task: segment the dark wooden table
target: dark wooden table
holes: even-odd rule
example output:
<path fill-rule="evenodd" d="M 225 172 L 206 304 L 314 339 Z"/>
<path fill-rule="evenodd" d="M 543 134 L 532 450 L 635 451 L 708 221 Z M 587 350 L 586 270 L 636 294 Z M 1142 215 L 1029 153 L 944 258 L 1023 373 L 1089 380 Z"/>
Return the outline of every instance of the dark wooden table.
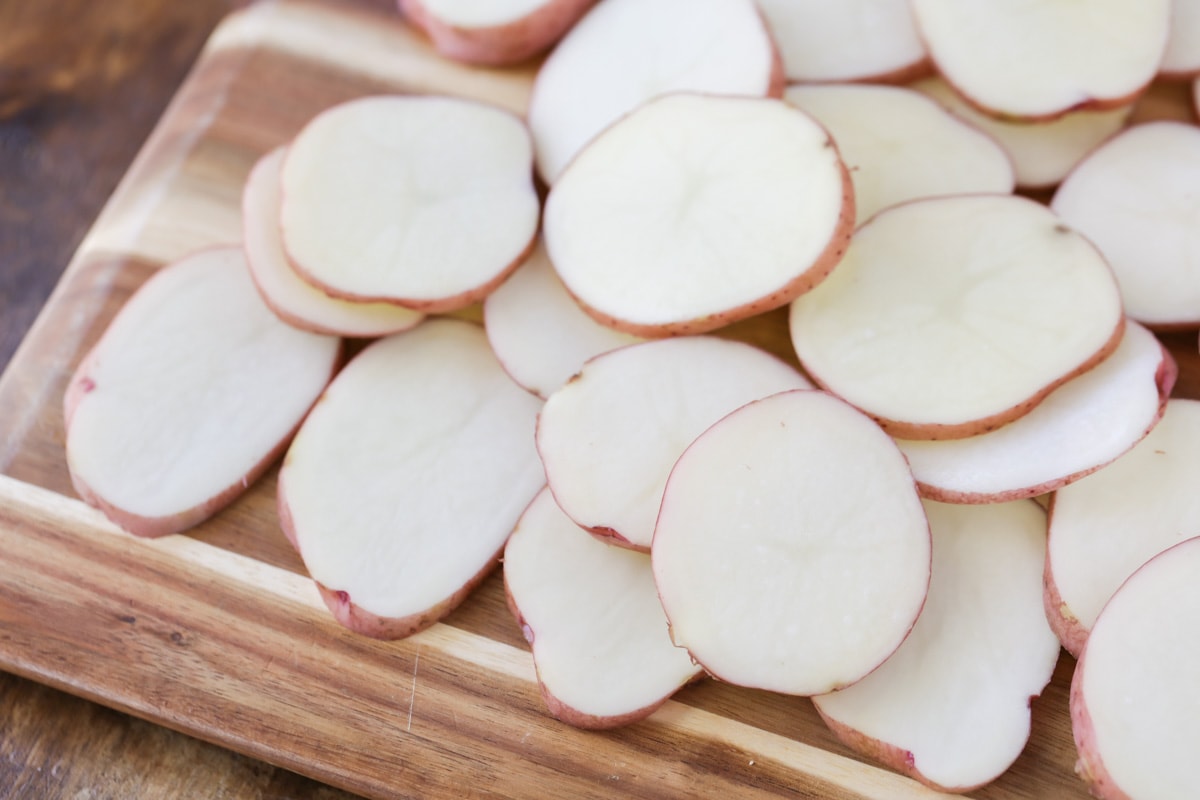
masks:
<path fill-rule="evenodd" d="M 248 0 L 0 0 L 0 369 L 7 365 L 94 218 L 137 152 L 219 19 Z M 297 798 L 341 799 L 350 795 L 290 773 L 0 671 L 0 797 L 11 798 Z M 3 611 L 0 607 L 0 637 L 4 636 Z"/>

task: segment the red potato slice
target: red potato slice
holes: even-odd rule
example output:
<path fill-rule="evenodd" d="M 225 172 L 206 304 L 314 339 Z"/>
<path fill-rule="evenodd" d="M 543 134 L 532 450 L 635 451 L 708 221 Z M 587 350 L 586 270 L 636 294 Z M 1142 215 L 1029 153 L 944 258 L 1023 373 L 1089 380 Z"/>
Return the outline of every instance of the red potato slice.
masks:
<path fill-rule="evenodd" d="M 352 302 L 330 296 L 300 278 L 296 273 L 284 252 L 279 223 L 281 203 L 280 174 L 286 151 L 282 146 L 262 157 L 251 171 L 243 190 L 243 245 L 250 273 L 264 301 L 283 321 L 296 327 L 315 332 L 351 337 L 375 337 L 403 331 L 413 327 L 424 318 L 420 312 L 392 304 Z"/>
<path fill-rule="evenodd" d="M 1065 648 L 1078 657 L 1102 608 L 1123 581 L 1150 558 L 1185 539 L 1200 534 L 1200 410 L 1200 401 L 1171 399 L 1159 424 L 1134 448 L 1104 468 L 1055 493 L 1051 502 L 1045 602 L 1047 616 Z"/>
<path fill-rule="evenodd" d="M 788 80 L 803 82 L 859 81 L 904 82 L 930 69 L 927 53 L 917 32 L 907 0 L 844 0 L 834 3 L 823 0 L 758 0 L 779 49 Z"/>
<path fill-rule="evenodd" d="M 1050 206 L 1063 220 L 1093 241 L 1111 265 L 1119 283 L 1127 312 L 1132 318 L 1154 327 L 1200 327 L 1200 230 L 1195 223 L 1200 214 L 1200 131 L 1195 126 L 1176 122 L 1154 122 L 1130 128 L 1095 151 L 1070 174 L 1057 191 Z"/>
<path fill-rule="evenodd" d="M 904 88 L 861 85 L 836 85 L 814 86 L 797 85 L 788 88 L 784 99 L 812 116 L 830 132 L 853 180 L 857 219 L 860 225 L 882 209 L 912 199 L 953 194 L 1012 192 L 1015 178 L 1012 165 L 1005 151 L 988 136 L 946 112 L 925 96 Z"/>
<path fill-rule="evenodd" d="M 604 129 L 651 98 L 674 92 L 701 92 L 725 95 L 780 96 L 785 81 L 773 42 L 757 8 L 751 0 L 604 0 L 585 15 L 554 49 L 537 74 L 530 99 L 528 118 L 535 142 L 538 172 L 547 184 L 553 184 L 583 146 Z"/>
<path fill-rule="evenodd" d="M 840 260 L 854 225 L 853 187 L 829 134 L 808 115 L 777 100 L 679 94 L 652 100 L 592 141 L 551 190 L 545 207 L 544 236 L 551 260 L 567 289 L 596 320 L 620 330 L 643 336 L 702 333 L 785 304 L 822 281 Z"/>
<path fill-rule="evenodd" d="M 274 462 L 334 372 L 340 355 L 340 340 L 297 330 L 279 321 L 263 303 L 250 280 L 240 248 L 224 247 L 201 251 L 162 268 L 132 296 L 75 371 L 65 394 L 66 455 L 72 481 L 79 495 L 131 533 L 153 538 L 198 525 L 234 500 Z"/>
<path fill-rule="evenodd" d="M 1016 185 L 1026 189 L 1045 189 L 1055 187 L 1089 153 L 1124 127 L 1134 109 L 1132 103 L 1107 110 L 1069 112 L 1053 120 L 1036 123 L 1005 121 L 980 112 L 965 101 L 944 81 L 938 78 L 931 78 L 914 83 L 911 88 L 929 96 L 950 112 L 993 137 L 1009 154 L 1015 169 Z"/>
<path fill-rule="evenodd" d="M 906 638 L 924 603 L 930 576 L 930 535 L 927 520 L 904 458 L 888 437 L 864 415 L 838 399 L 817 391 L 788 391 L 749 404 L 721 419 L 693 442 L 671 470 L 655 531 L 651 555 L 656 585 L 670 624 L 672 638 L 712 675 L 729 683 L 798 695 L 820 694 L 855 683 L 881 664 Z"/>
<path fill-rule="evenodd" d="M 526 504 L 544 483 L 531 435 L 540 402 L 511 382 L 492 355 L 481 327 L 460 320 L 438 319 L 370 345 L 342 370 L 300 430 L 287 454 L 279 477 L 278 501 L 281 524 L 339 623 L 376 638 L 401 638 L 427 627 L 453 610 L 497 563 L 498 554 Z"/>
<path fill-rule="evenodd" d="M 585 361 L 597 355 L 642 340 L 601 325 L 586 314 L 565 289 L 553 269 L 543 247 L 539 245 L 524 264 L 501 286 L 486 299 L 483 306 L 485 328 L 489 342 L 504 368 L 517 383 L 540 397 L 547 397 L 564 384 L 581 369 Z"/>
<path fill-rule="evenodd" d="M 1073 110 L 1111 108 L 1131 103 L 1155 77 L 1166 46 L 1171 8 L 1171 0 L 1091 0 L 1086 3 L 1056 0 L 1042 2 L 998 3 L 987 0 L 911 0 L 917 26 L 941 75 L 974 106 L 995 116 L 1031 120 L 1049 120 Z"/>
<path fill-rule="evenodd" d="M 923 497 L 955 503 L 991 503 L 1037 496 L 1074 482 L 1119 457 L 1143 438 L 1159 421 L 1178 373 L 1174 359 L 1147 329 L 1130 321 L 1118 348 L 1098 366 L 1060 386 L 1028 414 L 991 432 L 956 440 L 928 441 L 896 440 L 914 472 Z"/>
<path fill-rule="evenodd" d="M 549 486 L 561 508 L 577 523 L 612 543 L 645 551 L 649 549 L 665 483 L 672 466 L 691 441 L 721 417 L 748 402 L 784 390 L 811 387 L 796 370 L 774 357 L 747 344 L 710 337 L 686 337 L 636 344 L 598 356 L 587 363 L 577 377 L 549 397 L 538 420 L 536 438 Z"/>
<path fill-rule="evenodd" d="M 1027 413 L 1057 386 L 1097 365 L 1117 347 L 1125 324 L 1115 280 L 1098 251 L 1041 204 L 1004 194 L 922 199 L 887 209 L 859 229 L 842 263 L 822 285 L 794 302 L 790 314 L 791 337 L 802 365 L 816 382 L 873 416 L 895 437 L 911 439 L 961 438 L 992 430 Z"/>
<path fill-rule="evenodd" d="M 398 0 L 399 7 L 412 23 L 425 31 L 430 37 L 439 53 L 449 58 L 468 63 L 493 66 L 506 66 L 529 59 L 552 46 L 597 0 L 509 0 L 502 2 L 479 0 L 464 2 L 460 0 Z"/>
<path fill-rule="evenodd" d="M 1168 79 L 1183 79 L 1192 78 L 1200 74 L 1200 2 L 1196 0 L 1171 0 L 1171 23 L 1167 45 L 1159 70 L 1159 76 Z"/>
<path fill-rule="evenodd" d="M 932 576 L 926 603 L 910 635 L 892 656 L 863 680 L 839 692 L 812 698 L 819 712 L 839 738 L 853 748 L 937 789 L 962 792 L 988 784 L 1008 769 L 1024 749 L 1030 734 L 1030 698 L 1039 694 L 1050 681 L 1060 653 L 1059 642 L 1047 624 L 1041 604 L 1046 532 L 1046 515 L 1036 503 L 1025 501 L 970 507 L 925 502 L 933 543 Z"/>
<path fill-rule="evenodd" d="M 1188 800 L 1196 796 L 1195 754 L 1200 751 L 1200 699 L 1197 692 L 1196 669 L 1200 654 L 1200 582 L 1200 539 L 1190 539 L 1156 556 L 1130 577 L 1106 605 L 1078 662 L 1072 683 L 1070 699 L 1072 730 L 1079 756 L 1077 770 L 1096 797 L 1108 800 L 1151 798 L 1158 800 Z"/>
<path fill-rule="evenodd" d="M 581 728 L 608 728 L 631 723 L 649 715 L 679 688 L 703 674 L 686 652 L 672 644 L 652 575 L 649 556 L 603 543 L 580 528 L 558 508 L 548 490 L 542 491 L 524 513 L 504 550 L 504 577 L 509 604 L 531 646 L 542 694 L 554 717 Z"/>
<path fill-rule="evenodd" d="M 532 181 L 532 144 L 522 120 L 506 111 L 476 102 L 443 97 L 377 96 L 352 101 L 322 112 L 303 128 L 289 148 L 281 173 L 282 196 L 281 221 L 284 249 L 300 276 L 332 296 L 361 301 L 394 303 L 430 313 L 462 308 L 488 295 L 526 256 L 534 243 L 540 206 Z"/>

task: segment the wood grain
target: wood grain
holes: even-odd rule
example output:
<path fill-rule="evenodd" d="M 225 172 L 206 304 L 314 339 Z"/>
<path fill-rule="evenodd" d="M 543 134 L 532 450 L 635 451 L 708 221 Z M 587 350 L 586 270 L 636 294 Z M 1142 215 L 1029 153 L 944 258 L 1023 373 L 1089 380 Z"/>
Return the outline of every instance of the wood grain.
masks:
<path fill-rule="evenodd" d="M 277 526 L 273 474 L 219 516 L 187 535 L 147 543 L 124 535 L 74 498 L 63 460 L 61 397 L 68 375 L 130 293 L 161 264 L 201 246 L 238 240 L 240 186 L 256 157 L 291 137 L 312 114 L 342 100 L 378 92 L 453 92 L 524 110 L 532 74 L 530 68 L 491 72 L 446 63 L 393 16 L 316 3 L 286 0 L 252 7 L 225 21 L 96 223 L 0 383 L 0 553 L 0 667 L 362 794 L 380 797 L 741 797 L 912 798 L 938 796 L 924 787 L 860 760 L 832 737 L 807 701 L 706 682 L 687 688 L 648 721 L 610 733 L 580 732 L 549 719 L 541 705 L 528 652 L 507 610 L 497 575 L 443 623 L 408 641 L 381 643 L 351 634 L 332 622 Z M 1007 775 L 972 795 L 979 798 L 1087 797 L 1074 774 L 1066 692 L 1074 662 L 1064 655 L 1049 690 L 1033 703 L 1033 735 L 1027 751 Z M 790 358 L 783 313 L 777 312 L 728 332 Z M 1182 391 L 1196 397 L 1200 373 L 1194 333 L 1170 338 L 1183 367 Z M 1162 108 L 1174 114 L 1179 104 L 1169 97 Z"/>

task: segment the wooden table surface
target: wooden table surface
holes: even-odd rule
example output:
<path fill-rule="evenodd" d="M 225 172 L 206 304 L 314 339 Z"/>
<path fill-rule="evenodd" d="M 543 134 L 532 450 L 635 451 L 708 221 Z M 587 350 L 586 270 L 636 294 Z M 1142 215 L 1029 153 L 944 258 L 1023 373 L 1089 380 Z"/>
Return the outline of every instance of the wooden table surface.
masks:
<path fill-rule="evenodd" d="M 216 22 L 248 0 L 36 0 L 0 0 L 0 371 L 9 361 L 84 235 L 184 77 Z M 288 772 L 0 671 L 0 798 L 143 798 L 347 798 L 351 795 Z M 359 4 L 390 5 L 386 0 L 358 0 Z M 0 638 L 5 634 L 0 609 Z"/>

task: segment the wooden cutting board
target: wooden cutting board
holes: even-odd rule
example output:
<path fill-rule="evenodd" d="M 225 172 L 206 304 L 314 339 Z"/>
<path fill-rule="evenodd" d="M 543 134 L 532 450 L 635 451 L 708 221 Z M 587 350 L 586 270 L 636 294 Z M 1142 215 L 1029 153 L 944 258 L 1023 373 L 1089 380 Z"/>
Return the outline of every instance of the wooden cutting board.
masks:
<path fill-rule="evenodd" d="M 855 756 L 826 730 L 808 701 L 704 682 L 683 690 L 648 721 L 613 732 L 583 732 L 558 723 L 544 712 L 527 646 L 506 608 L 498 574 L 446 621 L 409 640 L 385 643 L 354 635 L 334 624 L 277 525 L 272 473 L 232 507 L 188 535 L 148 541 L 128 537 L 74 497 L 64 462 L 61 399 L 68 375 L 130 293 L 160 265 L 199 247 L 238 240 L 240 187 L 255 158 L 288 139 L 317 111 L 353 97 L 382 92 L 453 93 L 524 111 L 533 69 L 498 72 L 466 68 L 442 61 L 397 18 L 300 1 L 257 4 L 224 22 L 79 250 L 0 385 L 0 667 L 356 792 L 376 797 L 727 797 L 922 798 L 940 795 Z M 1064 653 L 1051 686 L 1033 704 L 1033 735 L 1026 752 L 1004 778 L 972 794 L 977 798 L 1087 797 L 1076 777 L 1066 698 L 1073 662 Z M 792 360 L 781 312 L 731 331 Z M 1200 397 L 1200 366 L 1194 333 L 1167 338 L 1184 367 L 1179 394 Z M 1183 88 L 1168 89 L 1151 99 L 1149 116 L 1181 116 L 1187 107 Z"/>

